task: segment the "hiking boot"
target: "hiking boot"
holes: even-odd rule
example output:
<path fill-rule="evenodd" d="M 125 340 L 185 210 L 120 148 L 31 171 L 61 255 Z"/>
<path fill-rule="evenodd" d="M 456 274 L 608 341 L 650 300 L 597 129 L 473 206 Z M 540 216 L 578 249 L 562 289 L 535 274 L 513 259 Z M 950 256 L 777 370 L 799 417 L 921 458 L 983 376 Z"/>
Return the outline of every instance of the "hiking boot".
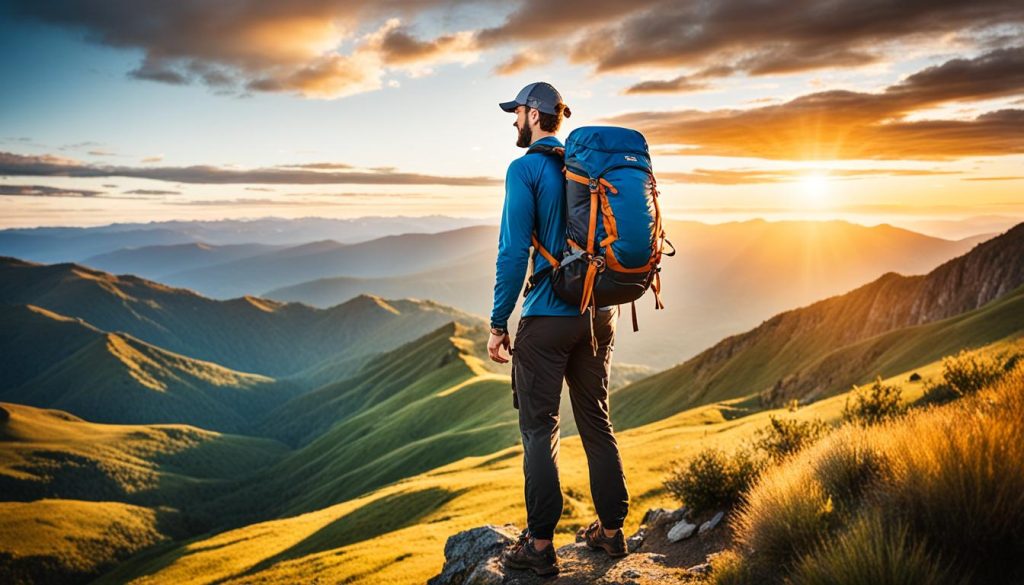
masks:
<path fill-rule="evenodd" d="M 524 529 L 516 542 L 512 544 L 502 553 L 501 558 L 506 567 L 514 569 L 530 569 L 539 576 L 553 576 L 558 574 L 559 570 L 555 551 L 553 543 L 549 543 L 543 550 L 536 550 L 533 536 L 529 534 L 528 529 Z"/>
<path fill-rule="evenodd" d="M 577 542 L 583 542 L 592 550 L 602 549 L 611 557 L 623 557 L 628 554 L 622 529 L 618 529 L 616 533 L 611 537 L 606 537 L 603 529 L 600 524 L 600 520 L 595 520 L 589 527 L 578 529 L 576 536 Z"/>

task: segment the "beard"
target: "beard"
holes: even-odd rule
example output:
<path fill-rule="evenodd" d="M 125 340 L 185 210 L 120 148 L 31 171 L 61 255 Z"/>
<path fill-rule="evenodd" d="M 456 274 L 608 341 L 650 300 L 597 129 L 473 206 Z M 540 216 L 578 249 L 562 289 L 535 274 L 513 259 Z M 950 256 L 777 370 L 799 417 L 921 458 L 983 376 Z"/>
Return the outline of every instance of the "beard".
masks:
<path fill-rule="evenodd" d="M 518 138 L 516 144 L 519 147 L 524 148 L 528 148 L 532 142 L 532 129 L 527 122 L 523 127 L 518 129 Z"/>

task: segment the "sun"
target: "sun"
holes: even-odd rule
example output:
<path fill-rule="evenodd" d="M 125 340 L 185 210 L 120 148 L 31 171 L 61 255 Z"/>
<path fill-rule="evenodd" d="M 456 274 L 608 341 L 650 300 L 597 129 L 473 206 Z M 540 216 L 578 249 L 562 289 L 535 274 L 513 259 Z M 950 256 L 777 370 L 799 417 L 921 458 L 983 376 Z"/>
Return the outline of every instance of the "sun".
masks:
<path fill-rule="evenodd" d="M 799 182 L 803 203 L 809 206 L 818 208 L 823 207 L 828 203 L 830 192 L 830 182 L 828 176 L 823 173 L 809 173 L 800 178 Z"/>

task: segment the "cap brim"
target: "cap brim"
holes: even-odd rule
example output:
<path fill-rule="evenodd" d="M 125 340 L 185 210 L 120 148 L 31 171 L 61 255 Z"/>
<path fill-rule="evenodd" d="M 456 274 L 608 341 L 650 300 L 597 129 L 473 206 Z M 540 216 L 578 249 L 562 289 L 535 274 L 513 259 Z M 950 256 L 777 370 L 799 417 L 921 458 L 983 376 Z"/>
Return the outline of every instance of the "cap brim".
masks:
<path fill-rule="evenodd" d="M 499 103 L 499 107 L 506 112 L 514 112 L 519 104 L 515 100 L 511 101 Z"/>

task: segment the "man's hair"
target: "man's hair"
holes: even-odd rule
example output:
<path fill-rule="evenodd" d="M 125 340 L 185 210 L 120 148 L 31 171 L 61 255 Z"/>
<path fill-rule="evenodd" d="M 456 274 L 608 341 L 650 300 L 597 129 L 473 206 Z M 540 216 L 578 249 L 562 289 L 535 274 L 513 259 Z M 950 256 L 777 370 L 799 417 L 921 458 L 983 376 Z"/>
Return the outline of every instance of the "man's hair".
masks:
<path fill-rule="evenodd" d="M 559 130 L 563 117 L 567 118 L 571 116 L 571 110 L 564 104 L 559 103 L 555 105 L 556 114 L 549 114 L 538 110 L 539 118 L 539 125 L 542 131 L 554 133 Z M 526 105 L 526 112 L 529 113 L 530 107 Z"/>

